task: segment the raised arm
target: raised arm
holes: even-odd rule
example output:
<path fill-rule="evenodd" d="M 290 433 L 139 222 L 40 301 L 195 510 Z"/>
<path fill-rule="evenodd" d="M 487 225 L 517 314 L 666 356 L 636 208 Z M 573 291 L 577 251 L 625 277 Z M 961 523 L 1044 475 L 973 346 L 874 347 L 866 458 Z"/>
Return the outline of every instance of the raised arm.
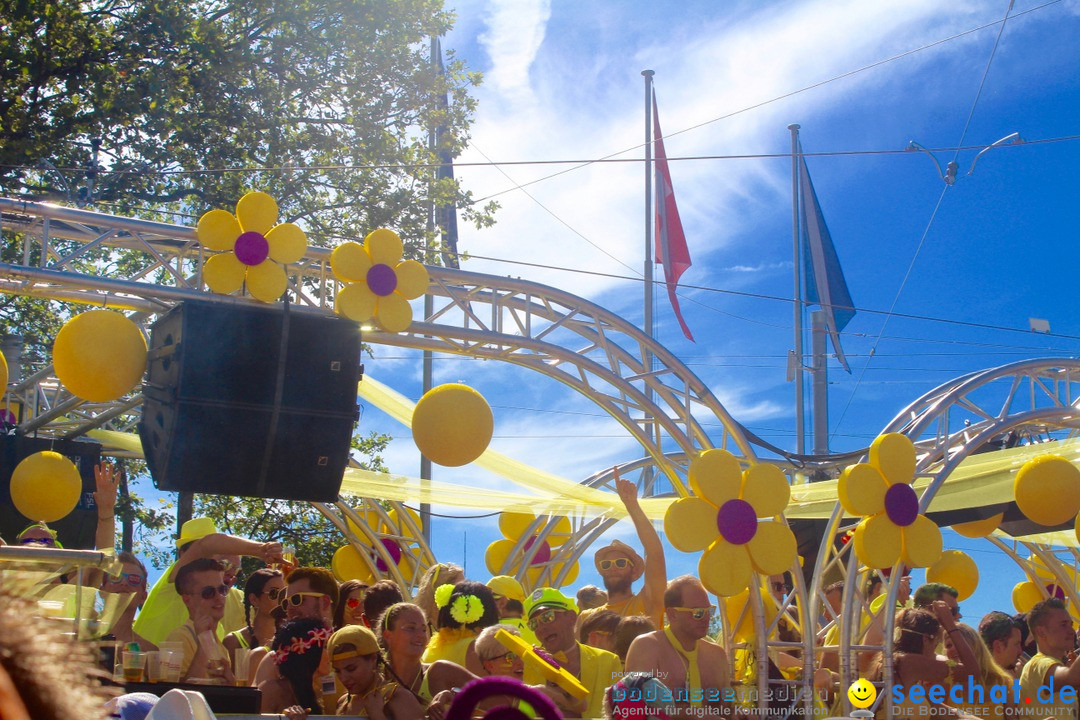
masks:
<path fill-rule="evenodd" d="M 640 506 L 636 485 L 631 481 L 621 478 L 616 467 L 614 471 L 617 492 L 635 527 L 639 539 L 643 547 L 645 562 L 643 596 L 646 608 L 651 618 L 658 627 L 663 627 L 663 596 L 667 585 L 666 566 L 663 545 L 657 531 Z"/>
<path fill-rule="evenodd" d="M 277 542 L 261 542 L 219 533 L 214 533 L 194 541 L 173 567 L 168 580 L 173 581 L 180 568 L 199 558 L 223 555 L 239 555 L 259 558 L 268 564 L 283 561 L 282 554 L 282 545 Z"/>

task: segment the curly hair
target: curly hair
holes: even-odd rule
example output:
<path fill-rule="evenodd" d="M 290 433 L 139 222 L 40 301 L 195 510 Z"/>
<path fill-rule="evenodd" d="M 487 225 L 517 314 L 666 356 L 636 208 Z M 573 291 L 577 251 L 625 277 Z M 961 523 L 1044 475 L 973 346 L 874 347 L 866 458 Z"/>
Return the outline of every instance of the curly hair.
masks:
<path fill-rule="evenodd" d="M 310 640 L 314 631 L 329 630 L 321 619 L 303 618 L 285 623 L 276 633 L 271 648 L 277 653 L 284 652 L 284 656 L 278 658 L 277 669 L 281 676 L 287 680 L 293 691 L 298 703 L 313 713 L 321 713 L 322 709 L 313 687 L 313 678 L 321 662 L 327 639 L 312 644 L 302 652 L 290 652 L 289 647 L 297 640 Z"/>
<path fill-rule="evenodd" d="M 37 615 L 38 609 L 32 600 L 16 596 L 8 580 L 0 591 L 0 666 L 10 677 L 30 716 L 36 720 L 66 720 L 70 718 L 105 718 L 104 703 L 117 692 L 105 689 L 101 684 L 103 673 L 97 666 L 91 644 L 67 640 Z"/>

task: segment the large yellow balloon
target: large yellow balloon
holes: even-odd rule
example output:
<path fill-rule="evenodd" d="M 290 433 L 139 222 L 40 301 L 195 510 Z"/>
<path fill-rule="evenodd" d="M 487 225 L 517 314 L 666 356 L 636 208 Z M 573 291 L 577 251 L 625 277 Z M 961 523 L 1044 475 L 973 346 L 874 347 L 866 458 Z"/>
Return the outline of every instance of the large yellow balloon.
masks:
<path fill-rule="evenodd" d="M 467 464 L 478 458 L 488 446 L 493 432 L 493 416 L 487 401 L 475 390 L 462 384 L 445 384 L 436 387 L 424 394 L 415 407 L 412 420 L 413 437 L 418 448 L 431 461 L 444 466 L 455 467 Z"/>
<path fill-rule="evenodd" d="M 1044 595 L 1036 584 L 1030 581 L 1025 581 L 1015 585 L 1012 591 L 1012 601 L 1015 608 L 1020 612 L 1027 612 L 1031 610 L 1034 605 L 1044 599 Z"/>
<path fill-rule="evenodd" d="M 10 478 L 10 494 L 16 509 L 27 518 L 34 521 L 54 522 L 68 515 L 75 507 L 81 495 L 82 484 L 78 469 L 70 460 L 56 452 L 44 451 L 28 456 L 17 465 Z"/>
<path fill-rule="evenodd" d="M 341 582 L 355 579 L 365 583 L 373 583 L 376 579 L 361 554 L 352 545 L 344 545 L 335 552 L 332 558 L 331 569 L 337 579 Z"/>
<path fill-rule="evenodd" d="M 955 524 L 951 526 L 953 530 L 964 537 L 973 538 L 978 538 L 985 537 L 998 528 L 1004 517 L 1004 513 L 998 513 L 988 518 L 964 523 Z"/>
<path fill-rule="evenodd" d="M 971 557 L 959 550 L 949 550 L 942 553 L 941 558 L 927 569 L 926 574 L 927 582 L 938 582 L 954 587 L 958 592 L 958 600 L 963 601 L 973 594 L 978 584 L 979 578 L 979 573 L 977 565 Z"/>
<path fill-rule="evenodd" d="M 1048 454 L 1034 458 L 1025 463 L 1017 473 L 1014 483 L 1014 495 L 1019 509 L 1031 520 L 1042 525 L 1053 526 L 1073 520 L 1080 509 L 1080 471 L 1068 460 L 1060 456 Z"/>
<path fill-rule="evenodd" d="M 119 398 L 133 389 L 141 379 L 146 368 L 147 346 L 143 334 L 135 323 L 120 313 L 104 310 L 94 310 L 77 315 L 66 322 L 57 335 L 53 349 L 53 362 L 56 375 L 68 390 L 82 399 L 93 402 L 110 402 Z"/>

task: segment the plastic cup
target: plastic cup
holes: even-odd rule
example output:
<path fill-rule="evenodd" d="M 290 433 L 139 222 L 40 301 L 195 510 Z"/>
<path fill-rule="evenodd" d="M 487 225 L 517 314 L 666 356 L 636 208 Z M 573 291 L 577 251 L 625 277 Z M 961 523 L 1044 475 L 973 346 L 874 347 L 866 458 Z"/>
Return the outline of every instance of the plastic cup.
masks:
<path fill-rule="evenodd" d="M 251 649 L 242 648 L 238 648 L 234 651 L 233 662 L 234 666 L 233 670 L 235 678 L 236 685 L 241 686 L 246 686 L 249 684 L 250 656 Z"/>
<path fill-rule="evenodd" d="M 167 682 L 175 683 L 179 681 L 181 673 L 181 668 L 183 657 L 183 647 L 181 643 L 175 643 L 163 642 L 159 647 L 159 661 L 163 678 Z"/>
<path fill-rule="evenodd" d="M 160 651 L 148 651 L 144 652 L 146 664 L 146 671 L 147 681 L 151 683 L 156 683 L 161 681 L 162 677 L 162 671 L 160 659 Z"/>
<path fill-rule="evenodd" d="M 143 682 L 146 653 L 134 651 L 124 651 L 122 658 L 122 666 L 124 681 L 128 683 Z"/>

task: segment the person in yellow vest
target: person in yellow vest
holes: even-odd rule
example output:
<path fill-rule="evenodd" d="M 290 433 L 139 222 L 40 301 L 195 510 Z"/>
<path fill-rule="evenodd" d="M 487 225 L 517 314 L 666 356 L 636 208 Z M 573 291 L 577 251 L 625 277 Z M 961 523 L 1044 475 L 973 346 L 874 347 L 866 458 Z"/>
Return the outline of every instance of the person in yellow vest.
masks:
<path fill-rule="evenodd" d="M 178 560 L 167 569 L 154 585 L 133 625 L 134 632 L 158 646 L 170 633 L 188 620 L 188 611 L 175 589 L 174 582 L 179 569 L 197 559 L 208 558 L 221 559 L 232 555 L 256 557 L 267 563 L 281 562 L 282 545 L 276 542 L 260 542 L 219 533 L 211 518 L 194 518 L 183 524 L 177 543 Z M 225 615 L 235 618 L 233 630 L 243 627 L 243 594 L 238 591 L 227 593 Z M 220 623 L 217 632 L 219 639 L 223 639 L 227 631 Z"/>
<path fill-rule="evenodd" d="M 655 528 L 640 506 L 635 483 L 619 477 L 617 467 L 615 473 L 616 490 L 636 530 L 645 554 L 644 560 L 630 545 L 614 539 L 608 546 L 599 549 L 594 556 L 595 566 L 603 581 L 607 594 L 607 603 L 582 614 L 608 609 L 624 617 L 645 615 L 650 618 L 658 628 L 663 626 L 663 599 L 666 583 L 666 564 L 662 542 Z M 641 591 L 635 594 L 632 585 L 644 575 L 644 582 Z"/>
<path fill-rule="evenodd" d="M 1078 718 L 1077 689 L 1080 685 L 1080 662 L 1077 658 L 1076 639 L 1073 622 L 1063 601 L 1057 598 L 1051 598 L 1037 603 L 1028 614 L 1029 629 L 1036 640 L 1038 651 L 1024 667 L 1020 679 L 1022 705 L 1031 717 L 1065 720 Z"/>
<path fill-rule="evenodd" d="M 721 646 L 706 639 L 711 619 L 716 610 L 700 580 L 689 574 L 671 580 L 664 595 L 665 614 L 668 621 L 668 627 L 637 637 L 630 646 L 626 660 L 626 673 L 642 672 L 653 676 L 665 684 L 671 693 L 669 714 L 681 717 L 690 708 L 695 716 L 711 715 L 728 716 L 732 712 L 729 669 L 726 653 Z"/>
<path fill-rule="evenodd" d="M 553 657 L 559 665 L 575 676 L 589 691 L 584 718 L 603 718 L 603 704 L 606 689 L 619 680 L 622 674 L 622 663 L 614 653 L 584 645 L 576 641 L 575 626 L 578 615 L 576 602 L 553 587 L 536 589 L 525 601 L 525 608 L 528 624 L 540 642 L 544 651 Z M 544 684 L 545 680 L 539 671 L 530 665 L 526 665 L 524 673 L 524 683 L 532 685 Z"/>

